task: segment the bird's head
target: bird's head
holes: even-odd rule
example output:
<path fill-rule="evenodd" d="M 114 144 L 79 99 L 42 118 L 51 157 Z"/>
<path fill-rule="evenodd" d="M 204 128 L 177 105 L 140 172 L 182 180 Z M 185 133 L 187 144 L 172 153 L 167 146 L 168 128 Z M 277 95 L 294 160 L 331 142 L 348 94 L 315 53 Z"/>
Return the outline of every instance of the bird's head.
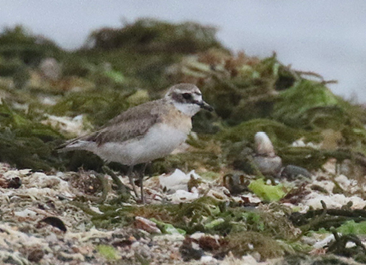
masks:
<path fill-rule="evenodd" d="M 186 83 L 183 83 L 172 86 L 166 94 L 165 97 L 168 101 L 172 102 L 176 108 L 185 114 L 191 116 L 195 115 L 201 108 L 205 109 L 209 111 L 213 111 L 212 107 L 202 99 L 202 94 L 198 87 L 192 84 Z"/>

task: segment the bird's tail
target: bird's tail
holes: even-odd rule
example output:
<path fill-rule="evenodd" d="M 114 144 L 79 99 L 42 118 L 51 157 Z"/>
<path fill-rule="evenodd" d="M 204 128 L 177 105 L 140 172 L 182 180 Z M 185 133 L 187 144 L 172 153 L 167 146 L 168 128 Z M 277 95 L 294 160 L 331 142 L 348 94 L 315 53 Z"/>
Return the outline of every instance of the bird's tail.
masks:
<path fill-rule="evenodd" d="M 61 145 L 56 148 L 57 152 L 61 153 L 64 152 L 72 151 L 77 150 L 88 150 L 89 148 L 90 142 L 88 141 L 78 139 L 75 139 L 68 141 Z"/>

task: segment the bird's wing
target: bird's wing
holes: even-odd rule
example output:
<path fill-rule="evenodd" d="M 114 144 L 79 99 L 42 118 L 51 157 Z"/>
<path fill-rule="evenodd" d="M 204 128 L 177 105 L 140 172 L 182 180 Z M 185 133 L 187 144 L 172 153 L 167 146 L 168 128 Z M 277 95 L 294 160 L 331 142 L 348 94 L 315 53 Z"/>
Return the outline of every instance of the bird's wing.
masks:
<path fill-rule="evenodd" d="M 148 130 L 153 125 L 161 120 L 161 115 L 165 112 L 166 108 L 165 102 L 162 100 L 158 100 L 156 101 L 152 101 L 129 109 L 111 120 L 103 127 L 99 130 L 87 136 L 81 138 L 80 140 L 83 140 L 95 142 L 100 145 L 106 142 L 121 142 L 126 141 L 132 138 L 139 137 L 143 136 Z"/>

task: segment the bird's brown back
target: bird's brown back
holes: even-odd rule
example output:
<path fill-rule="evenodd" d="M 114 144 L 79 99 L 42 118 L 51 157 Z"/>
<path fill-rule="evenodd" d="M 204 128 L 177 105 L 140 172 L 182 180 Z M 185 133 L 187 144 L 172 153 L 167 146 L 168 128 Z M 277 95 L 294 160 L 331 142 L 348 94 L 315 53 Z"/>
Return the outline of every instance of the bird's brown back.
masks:
<path fill-rule="evenodd" d="M 137 138 L 143 136 L 148 130 L 152 126 L 157 123 L 161 121 L 161 116 L 168 112 L 169 107 L 169 103 L 164 99 L 161 99 L 149 102 L 131 108 L 117 116 L 111 120 L 104 126 L 99 130 L 83 138 L 82 140 L 92 141 L 100 145 L 106 142 L 121 142 L 126 141 L 133 138 Z"/>

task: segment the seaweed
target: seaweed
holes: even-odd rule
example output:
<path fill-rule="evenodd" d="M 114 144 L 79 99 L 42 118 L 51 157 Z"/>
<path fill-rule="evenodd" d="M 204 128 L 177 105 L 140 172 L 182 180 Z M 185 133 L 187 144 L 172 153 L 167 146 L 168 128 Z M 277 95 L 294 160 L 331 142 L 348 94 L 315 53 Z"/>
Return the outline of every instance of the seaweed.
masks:
<path fill-rule="evenodd" d="M 92 90 L 87 93 L 83 92 L 76 92 L 70 93 L 49 109 L 49 113 L 60 116 L 75 116 L 81 114 L 87 114 L 92 123 L 98 126 L 104 125 L 107 121 L 116 116 L 123 111 L 134 105 L 128 101 L 128 97 L 132 95 L 135 91 L 126 91 L 123 93 L 111 90 Z"/>
<path fill-rule="evenodd" d="M 55 146 L 59 144 L 63 137 L 59 132 L 48 126 L 43 124 L 32 118 L 14 110 L 5 102 L 0 103 L 0 145 L 1 149 L 0 160 L 13 164 L 20 168 L 26 168 L 50 170 L 52 166 L 57 167 L 60 162 L 57 157 L 52 152 Z"/>
<path fill-rule="evenodd" d="M 339 232 L 343 234 L 351 234 L 362 235 L 366 234 L 366 221 L 362 221 L 357 223 L 353 220 L 350 220 L 346 222 L 339 227 L 337 228 L 337 232 Z"/>
<path fill-rule="evenodd" d="M 210 49 L 208 51 L 184 58 L 181 62 L 172 67 L 169 73 L 169 77 L 176 82 L 190 82 L 199 85 L 208 102 L 214 107 L 216 112 L 220 118 L 230 125 L 235 125 L 241 122 L 257 118 L 265 118 L 270 117 L 274 103 L 278 95 L 277 87 L 281 90 L 286 88 L 275 82 L 283 75 L 295 75 L 277 61 L 276 55 L 261 60 L 255 57 L 249 57 L 242 52 L 236 55 L 224 50 L 216 49 Z M 288 82 L 289 88 L 294 82 Z"/>
<path fill-rule="evenodd" d="M 314 210 L 312 209 L 308 210 L 306 213 L 302 214 L 295 212 L 291 214 L 290 219 L 293 224 L 301 228 L 304 233 L 311 230 L 316 231 L 322 228 L 329 230 L 331 228 L 337 228 L 350 221 L 353 221 L 357 223 L 366 221 L 366 211 L 361 209 L 355 209 L 353 210 L 348 208 L 334 209 L 328 209 L 325 203 L 322 202 L 323 209 Z"/>
<path fill-rule="evenodd" d="M 178 24 L 174 24 L 152 19 L 139 19 L 132 23 L 126 23 L 120 28 L 104 28 L 94 31 L 89 37 L 86 47 L 91 46 L 92 49 L 108 50 L 126 48 L 139 52 L 146 53 L 158 52 L 171 53 L 193 53 L 205 50 L 211 47 L 222 47 L 215 37 L 216 31 L 215 27 L 204 26 L 191 22 L 187 22 Z"/>
<path fill-rule="evenodd" d="M 346 235 L 343 235 L 339 236 L 337 232 L 333 230 L 332 232 L 334 236 L 335 240 L 335 241 L 330 244 L 327 250 L 327 253 L 332 253 L 336 255 L 355 258 L 353 259 L 356 261 L 361 262 L 365 264 L 366 262 L 366 249 L 359 238 L 355 235 L 350 234 Z M 349 241 L 355 244 L 355 246 L 350 248 L 345 247 Z"/>
<path fill-rule="evenodd" d="M 124 205 L 122 206 L 114 204 L 110 205 L 98 205 L 103 214 L 97 214 L 91 211 L 83 205 L 81 208 L 87 213 L 92 215 L 92 221 L 98 227 L 107 228 L 133 225 L 135 216 L 140 216 L 154 221 L 167 232 L 166 226 L 170 225 L 182 233 L 192 234 L 198 231 L 225 236 L 231 233 L 242 231 L 249 231 L 260 232 L 264 234 L 278 239 L 291 240 L 295 238 L 296 232 L 294 228 L 287 218 L 287 214 L 281 209 L 275 207 L 258 209 L 245 208 L 234 206 L 223 207 L 222 202 L 216 200 L 210 197 L 202 197 L 189 203 L 173 204 L 168 203 L 157 205 Z"/>
<path fill-rule="evenodd" d="M 265 184 L 263 179 L 260 179 L 253 181 L 249 184 L 248 188 L 255 194 L 263 200 L 269 202 L 278 201 L 283 198 L 286 194 L 282 185 L 271 186 Z"/>
<path fill-rule="evenodd" d="M 295 85 L 286 90 L 282 91 L 274 104 L 273 117 L 277 120 L 284 122 L 284 123 L 294 127 L 298 127 L 322 125 L 326 128 L 329 128 L 331 122 L 323 124 L 322 122 L 326 121 L 330 118 L 339 119 L 334 122 L 338 123 L 342 123 L 342 110 L 337 106 L 340 100 L 323 84 L 318 82 L 307 80 L 302 80 L 295 83 Z M 323 119 L 321 121 L 317 120 L 321 118 Z"/>
<path fill-rule="evenodd" d="M 117 248 L 116 250 L 113 246 L 105 245 L 98 245 L 96 248 L 100 255 L 104 256 L 103 257 L 109 261 L 115 261 L 121 259 L 121 258 L 118 253 Z"/>
<path fill-rule="evenodd" d="M 42 58 L 49 57 L 57 57 L 61 56 L 64 52 L 52 41 L 41 36 L 37 36 L 33 35 L 27 31 L 22 25 L 17 25 L 12 28 L 6 27 L 0 35 L 0 54 L 6 61 L 19 60 L 20 64 L 31 65 L 37 65 Z M 3 74 L 10 75 L 14 73 L 17 68 L 12 68 L 14 69 L 8 68 L 7 72 L 2 72 Z M 4 67 L 8 66 L 6 63 Z"/>
<path fill-rule="evenodd" d="M 261 261 L 263 261 L 270 258 L 274 258 L 282 256 L 285 254 L 283 247 L 275 240 L 271 237 L 262 234 L 258 232 L 245 231 L 241 232 L 236 232 L 232 234 L 228 235 L 227 239 L 229 243 L 226 248 L 226 251 L 231 251 L 235 256 L 240 257 L 249 254 L 258 253 Z"/>
<path fill-rule="evenodd" d="M 308 132 L 304 130 L 292 128 L 281 123 L 273 120 L 267 119 L 253 119 L 246 122 L 241 123 L 237 126 L 226 128 L 219 132 L 215 137 L 218 140 L 224 142 L 226 141 L 231 142 L 237 142 L 245 140 L 252 143 L 255 134 L 259 131 L 265 132 L 271 140 L 275 146 L 280 147 L 284 147 L 303 137 L 307 138 L 308 141 L 315 140 L 320 141 L 321 138 L 315 133 Z"/>
<path fill-rule="evenodd" d="M 140 19 L 130 23 L 126 23 L 119 28 L 102 28 L 91 33 L 84 47 L 74 54 L 79 58 L 85 58 L 87 62 L 96 64 L 100 62 L 109 62 L 113 69 L 121 73 L 127 78 L 129 83 L 135 86 L 149 87 L 153 93 L 159 92 L 171 84 L 163 75 L 171 64 L 179 62 L 182 57 L 188 53 L 193 53 L 206 50 L 213 47 L 224 49 L 220 42 L 216 38 L 216 29 L 209 26 L 203 26 L 192 22 L 188 22 L 177 24 L 173 24 L 162 21 L 151 19 Z"/>

